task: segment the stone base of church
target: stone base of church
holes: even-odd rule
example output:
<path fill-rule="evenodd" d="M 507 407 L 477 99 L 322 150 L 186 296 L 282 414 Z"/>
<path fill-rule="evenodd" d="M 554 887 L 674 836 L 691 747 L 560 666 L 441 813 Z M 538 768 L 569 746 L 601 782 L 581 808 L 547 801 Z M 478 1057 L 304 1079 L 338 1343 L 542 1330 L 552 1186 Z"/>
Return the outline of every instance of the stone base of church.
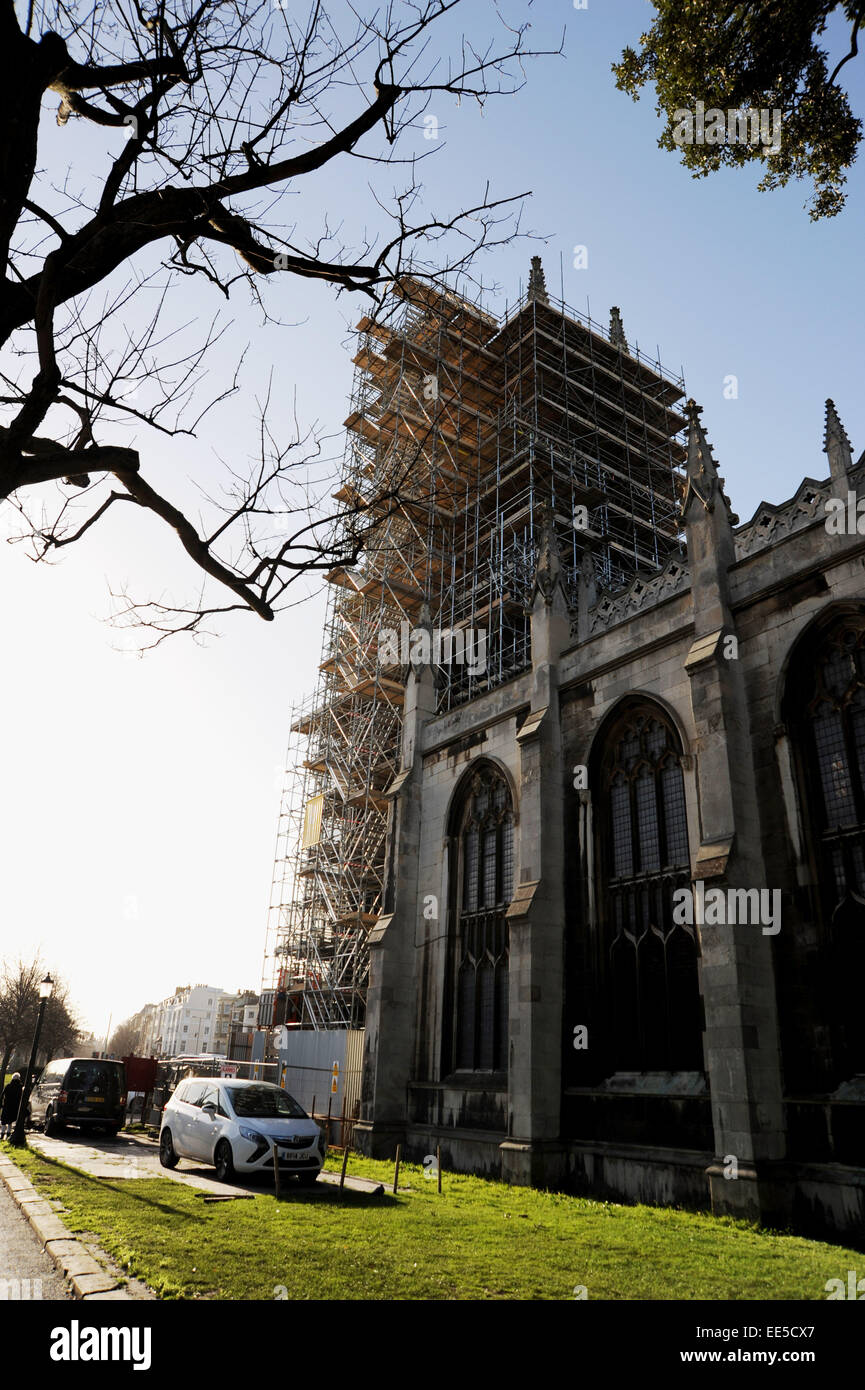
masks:
<path fill-rule="evenodd" d="M 865 1251 L 865 1169 L 837 1164 L 793 1164 L 779 1163 L 775 1168 L 775 1181 L 789 1213 L 787 1220 L 794 1230 L 802 1234 L 836 1240 Z"/>
<path fill-rule="evenodd" d="M 565 1185 L 570 1192 L 593 1198 L 605 1198 L 657 1206 L 682 1206 L 693 1209 L 708 1209 L 710 1201 L 706 1170 L 714 1157 L 709 1153 L 660 1147 L 570 1142 L 566 1149 L 567 1171 Z"/>
<path fill-rule="evenodd" d="M 681 1149 L 567 1141 L 516 1140 L 494 1132 L 461 1128 L 357 1122 L 354 1129 L 354 1146 L 366 1157 L 393 1160 L 399 1142 L 404 1159 L 420 1164 L 440 1148 L 443 1171 L 470 1173 L 518 1185 L 569 1191 L 575 1195 L 662 1207 L 681 1206 L 792 1229 L 801 1234 L 865 1246 L 865 1169 L 843 1165 L 781 1162 L 739 1165 L 737 1177 L 726 1176 L 730 1166 L 710 1153 Z"/>
<path fill-rule="evenodd" d="M 352 1144 L 364 1157 L 375 1159 L 394 1159 L 397 1144 L 405 1144 L 405 1129 L 404 1125 L 362 1121 L 357 1121 L 354 1126 Z"/>
<path fill-rule="evenodd" d="M 566 1173 L 566 1153 L 564 1145 L 557 1141 L 507 1139 L 500 1146 L 502 1180 L 514 1185 L 558 1189 L 562 1187 Z"/>
<path fill-rule="evenodd" d="M 413 1162 L 420 1163 L 440 1147 L 442 1170 L 474 1174 L 496 1180 L 502 1177 L 499 1147 L 505 1136 L 500 1132 L 461 1128 L 438 1128 L 431 1126 L 410 1125 L 407 1129 L 404 1153 Z"/>
<path fill-rule="evenodd" d="M 724 1163 L 718 1160 L 706 1169 L 713 1213 L 754 1220 L 766 1225 L 793 1229 L 803 1235 L 851 1243 L 865 1250 L 865 1169 L 837 1164 L 807 1164 L 784 1161 L 740 1167 L 736 1179 L 726 1176 Z"/>
<path fill-rule="evenodd" d="M 739 1164 L 733 1167 L 728 1160 L 719 1159 L 707 1167 L 706 1172 L 712 1212 L 717 1216 L 726 1216 L 774 1225 L 785 1224 L 788 1219 L 790 1195 L 783 1182 L 779 1182 L 775 1164 Z"/>

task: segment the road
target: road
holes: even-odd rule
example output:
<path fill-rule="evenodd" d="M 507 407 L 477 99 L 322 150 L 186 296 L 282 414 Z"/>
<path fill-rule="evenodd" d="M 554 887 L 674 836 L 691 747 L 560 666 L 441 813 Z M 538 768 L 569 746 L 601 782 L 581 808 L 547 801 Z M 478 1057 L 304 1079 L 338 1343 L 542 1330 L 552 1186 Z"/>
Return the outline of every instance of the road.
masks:
<path fill-rule="evenodd" d="M 42 1250 L 41 1243 L 0 1180 L 0 1299 L 22 1299 L 63 1300 L 72 1297 L 51 1258 Z"/>

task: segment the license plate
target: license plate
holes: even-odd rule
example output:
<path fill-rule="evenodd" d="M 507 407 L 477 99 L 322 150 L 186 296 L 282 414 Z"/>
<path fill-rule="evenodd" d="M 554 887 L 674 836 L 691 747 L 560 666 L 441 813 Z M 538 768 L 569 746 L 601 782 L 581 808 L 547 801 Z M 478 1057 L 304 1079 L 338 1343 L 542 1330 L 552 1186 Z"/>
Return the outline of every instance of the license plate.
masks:
<path fill-rule="evenodd" d="M 305 1152 L 300 1152 L 288 1150 L 280 1149 L 279 1154 L 280 1159 L 284 1161 L 300 1161 L 304 1159 L 308 1156 Z"/>
<path fill-rule="evenodd" d="M 104 1103 L 104 1097 L 92 1096 L 88 1098 L 87 1104 L 88 1108 L 91 1105 Z"/>

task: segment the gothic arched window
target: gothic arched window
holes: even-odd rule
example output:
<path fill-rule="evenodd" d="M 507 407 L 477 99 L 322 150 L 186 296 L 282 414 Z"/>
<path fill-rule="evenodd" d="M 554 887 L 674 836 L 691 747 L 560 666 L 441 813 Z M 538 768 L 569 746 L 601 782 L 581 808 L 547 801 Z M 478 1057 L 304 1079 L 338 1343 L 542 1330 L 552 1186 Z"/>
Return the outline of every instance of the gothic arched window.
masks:
<path fill-rule="evenodd" d="M 450 1055 L 452 1070 L 491 1072 L 506 1071 L 508 1038 L 508 928 L 505 913 L 513 892 L 514 858 L 514 819 L 509 788 L 503 775 L 491 764 L 484 763 L 470 778 L 455 811 L 452 848 L 456 863 L 451 922 L 451 1022 Z"/>
<path fill-rule="evenodd" d="M 830 909 L 852 894 L 865 898 L 865 625 L 856 619 L 836 624 L 813 651 L 807 665 L 810 687 L 805 693 L 806 754 L 818 796 L 816 806 L 810 802 L 809 809 L 818 826 Z"/>
<path fill-rule="evenodd" d="M 611 1050 L 618 1070 L 703 1070 L 702 1019 L 697 966 L 698 946 L 695 927 L 673 923 L 673 892 L 690 884 L 690 862 L 680 740 L 667 719 L 652 705 L 631 706 L 610 729 L 601 758 L 601 815 L 599 841 L 600 904 L 604 933 L 605 970 L 611 1007 Z"/>
<path fill-rule="evenodd" d="M 805 824 L 816 870 L 824 927 L 820 978 L 824 980 L 831 1013 L 832 1050 L 837 1077 L 845 1079 L 865 1068 L 865 1044 L 862 1039 L 861 1016 L 862 979 L 865 974 L 865 615 L 845 614 L 807 640 L 797 655 L 786 684 L 785 711 L 796 749 Z"/>

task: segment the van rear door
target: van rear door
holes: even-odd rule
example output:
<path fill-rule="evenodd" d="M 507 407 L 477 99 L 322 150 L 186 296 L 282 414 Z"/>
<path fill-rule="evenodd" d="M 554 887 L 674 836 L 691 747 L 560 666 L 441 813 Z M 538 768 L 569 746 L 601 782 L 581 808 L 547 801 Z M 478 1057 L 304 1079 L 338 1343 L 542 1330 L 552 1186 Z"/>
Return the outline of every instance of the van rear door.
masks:
<path fill-rule="evenodd" d="M 64 1107 L 64 1113 L 69 1116 L 76 1115 L 97 1117 L 103 1115 L 112 1120 L 116 1120 L 121 1098 L 121 1068 L 115 1063 L 97 1059 L 90 1060 L 80 1059 L 71 1063 L 66 1075 L 64 1088 L 67 1094 L 67 1101 Z"/>

